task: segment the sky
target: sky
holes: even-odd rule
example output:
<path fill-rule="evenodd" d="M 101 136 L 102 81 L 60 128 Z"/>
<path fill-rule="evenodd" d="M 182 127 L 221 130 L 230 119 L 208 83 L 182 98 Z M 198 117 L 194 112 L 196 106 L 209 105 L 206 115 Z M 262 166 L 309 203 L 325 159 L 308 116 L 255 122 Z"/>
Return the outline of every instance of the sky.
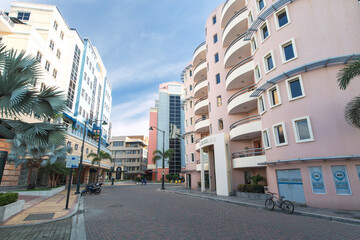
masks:
<path fill-rule="evenodd" d="M 32 2 L 56 5 L 59 9 L 70 27 L 77 29 L 81 36 L 90 38 L 93 45 L 97 47 L 108 72 L 108 77 L 112 84 L 112 110 L 111 114 L 112 130 L 112 136 L 137 135 L 148 135 L 149 121 L 149 109 L 154 106 L 155 101 L 158 97 L 158 87 L 160 83 L 171 81 L 181 81 L 180 76 L 182 71 L 191 60 L 193 52 L 198 45 L 205 40 L 205 22 L 210 13 L 226 0 L 24 0 L 24 2 Z M 10 7 L 11 0 L 0 0 L 0 8 L 7 11 Z"/>

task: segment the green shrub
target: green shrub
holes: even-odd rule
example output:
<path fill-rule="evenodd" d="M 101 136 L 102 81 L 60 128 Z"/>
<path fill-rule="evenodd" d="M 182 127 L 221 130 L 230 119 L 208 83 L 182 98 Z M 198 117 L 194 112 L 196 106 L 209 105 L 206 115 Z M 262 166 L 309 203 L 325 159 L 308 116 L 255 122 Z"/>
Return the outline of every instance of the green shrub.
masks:
<path fill-rule="evenodd" d="M 17 201 L 18 197 L 18 193 L 0 193 L 0 206 L 4 206 L 12 203 Z"/>
<path fill-rule="evenodd" d="M 141 177 L 137 177 L 134 179 L 138 182 L 141 182 Z"/>
<path fill-rule="evenodd" d="M 169 182 L 173 179 L 172 176 L 173 175 L 167 174 L 165 177 Z"/>
<path fill-rule="evenodd" d="M 174 174 L 173 176 L 172 174 L 172 179 L 175 180 L 176 180 L 180 177 L 179 176 L 178 174 Z"/>
<path fill-rule="evenodd" d="M 260 193 L 264 193 L 264 187 L 263 185 L 253 184 L 239 184 L 238 187 L 238 191 L 243 192 Z"/>
<path fill-rule="evenodd" d="M 199 180 L 198 185 L 200 188 L 201 186 L 201 182 Z"/>

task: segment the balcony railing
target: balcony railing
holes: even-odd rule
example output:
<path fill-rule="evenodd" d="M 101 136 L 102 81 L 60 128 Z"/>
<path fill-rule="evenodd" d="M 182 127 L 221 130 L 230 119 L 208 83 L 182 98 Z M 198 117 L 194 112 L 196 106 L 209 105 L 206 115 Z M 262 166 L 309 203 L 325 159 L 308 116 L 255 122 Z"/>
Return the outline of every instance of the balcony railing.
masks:
<path fill-rule="evenodd" d="M 231 17 L 225 26 L 223 32 L 223 36 L 226 29 L 235 18 L 247 10 L 247 9 L 246 5 L 245 7 L 241 9 Z"/>
<path fill-rule="evenodd" d="M 203 42 L 194 50 L 193 55 L 195 54 L 198 49 L 204 45 L 205 45 L 206 42 L 205 41 Z"/>
<path fill-rule="evenodd" d="M 256 89 L 256 84 L 254 84 L 249 86 L 248 86 L 241 89 L 231 96 L 228 100 L 228 104 L 237 97 L 245 93 L 253 91 Z"/>
<path fill-rule="evenodd" d="M 262 119 L 261 118 L 259 114 L 257 115 L 255 115 L 241 119 L 237 121 L 232 124 L 231 123 L 230 130 L 240 125 L 254 121 Z"/>
<path fill-rule="evenodd" d="M 204 63 L 205 61 L 206 63 L 206 59 L 204 60 L 203 60 L 199 63 L 198 63 L 194 69 L 194 73 L 196 71 L 197 67 Z"/>
<path fill-rule="evenodd" d="M 207 80 L 207 77 L 205 77 L 201 79 L 197 82 L 196 83 L 194 86 L 194 88 L 199 84 Z"/>
<path fill-rule="evenodd" d="M 227 0 L 224 4 L 222 10 L 223 12 L 223 10 L 229 1 L 230 0 Z"/>
<path fill-rule="evenodd" d="M 15 27 L 13 26 L 15 25 L 10 18 L 4 11 L 0 9 L 0 17 L 1 15 L 3 19 L 8 22 L 11 27 Z"/>
<path fill-rule="evenodd" d="M 207 97 L 203 97 L 197 100 L 194 105 L 195 106 L 199 103 L 207 99 L 209 97 L 205 96 Z"/>
<path fill-rule="evenodd" d="M 200 122 L 208 119 L 210 117 L 206 116 L 201 118 L 200 118 L 195 121 L 195 125 L 196 124 Z"/>
<path fill-rule="evenodd" d="M 253 57 L 251 56 L 249 57 L 248 57 L 244 59 L 237 64 L 229 70 L 229 71 L 226 76 L 226 80 L 228 78 L 230 74 L 236 70 L 236 69 L 249 62 L 252 61 Z"/>
<path fill-rule="evenodd" d="M 240 150 L 242 151 L 232 153 L 232 157 L 233 159 L 238 158 L 249 157 L 254 156 L 258 156 L 266 154 L 264 148 L 252 148 L 254 149 L 250 149 Z"/>
<path fill-rule="evenodd" d="M 239 41 L 245 37 L 247 32 L 245 32 L 243 33 L 236 38 L 230 43 L 225 52 L 224 56 L 226 55 L 229 49 Z"/>

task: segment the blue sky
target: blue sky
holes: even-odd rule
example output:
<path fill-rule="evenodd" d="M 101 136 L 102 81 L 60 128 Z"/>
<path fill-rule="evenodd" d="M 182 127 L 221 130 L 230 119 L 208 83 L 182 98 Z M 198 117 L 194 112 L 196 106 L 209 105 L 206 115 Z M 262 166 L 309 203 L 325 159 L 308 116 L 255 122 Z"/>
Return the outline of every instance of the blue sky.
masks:
<path fill-rule="evenodd" d="M 149 108 L 153 106 L 158 94 L 158 85 L 163 82 L 172 81 L 180 81 L 180 75 L 185 66 L 192 58 L 193 50 L 204 40 L 206 19 L 213 9 L 226 0 L 47 0 L 29 0 L 25 2 L 33 2 L 57 5 L 70 27 L 76 28 L 82 37 L 89 37 L 93 44 L 97 47 L 108 72 L 108 76 L 113 85 L 112 96 L 113 100 L 111 121 L 113 125 L 112 135 L 148 135 Z M 0 0 L 0 8 L 8 11 L 11 0 Z"/>

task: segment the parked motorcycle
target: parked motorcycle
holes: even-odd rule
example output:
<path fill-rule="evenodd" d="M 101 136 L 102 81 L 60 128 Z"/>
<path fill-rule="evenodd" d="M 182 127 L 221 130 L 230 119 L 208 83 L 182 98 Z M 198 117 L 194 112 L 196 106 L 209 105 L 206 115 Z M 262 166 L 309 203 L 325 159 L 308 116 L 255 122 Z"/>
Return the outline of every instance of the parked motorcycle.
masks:
<path fill-rule="evenodd" d="M 97 195 L 101 193 L 101 187 L 102 183 L 96 183 L 95 185 L 91 184 L 86 185 L 85 189 L 81 191 L 81 196 L 85 196 L 87 193 L 92 194 L 93 194 Z"/>

